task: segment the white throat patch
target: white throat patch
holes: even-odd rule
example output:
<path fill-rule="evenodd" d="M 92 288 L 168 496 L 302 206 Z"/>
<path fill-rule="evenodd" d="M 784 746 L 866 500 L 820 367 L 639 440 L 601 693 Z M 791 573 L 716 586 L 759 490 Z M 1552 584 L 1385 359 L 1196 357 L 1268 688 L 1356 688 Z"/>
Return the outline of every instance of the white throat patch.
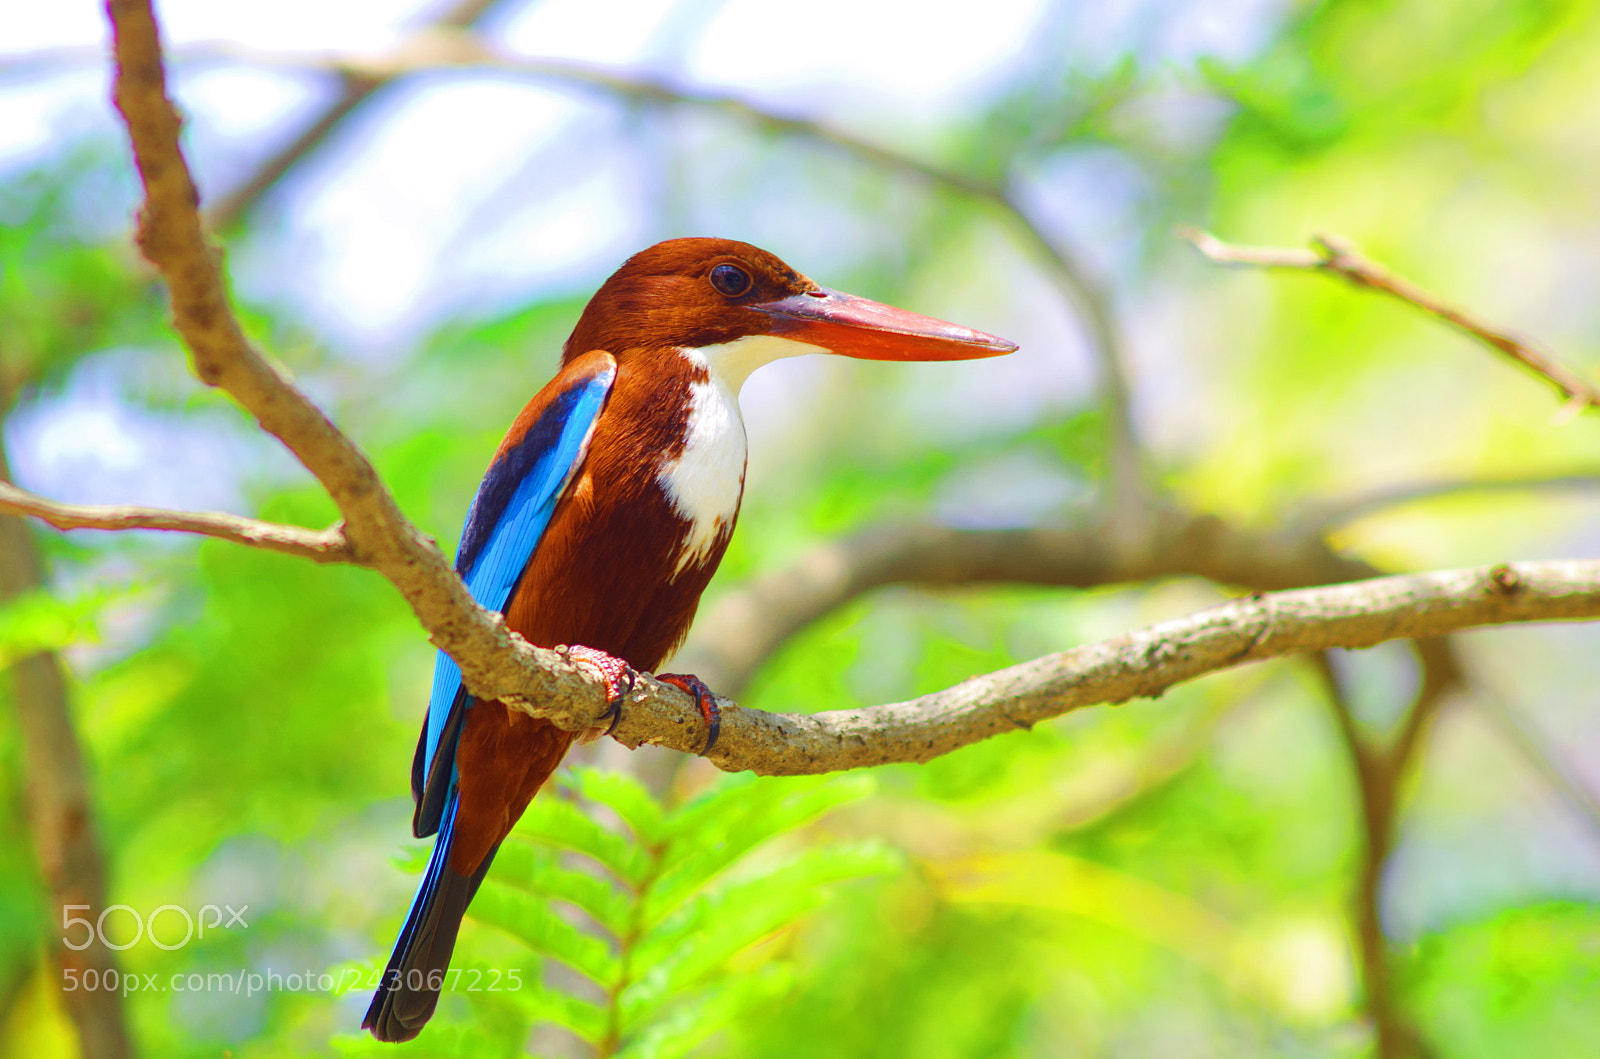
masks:
<path fill-rule="evenodd" d="M 682 454 L 662 469 L 657 479 L 676 512 L 691 524 L 677 557 L 674 578 L 690 566 L 705 561 L 718 541 L 726 537 L 739 510 L 747 457 L 746 436 L 736 396 L 744 381 L 756 368 L 777 359 L 814 352 L 828 352 L 826 348 L 764 334 L 709 347 L 681 349 L 681 355 L 707 371 L 708 379 L 691 384 L 691 400 Z"/>

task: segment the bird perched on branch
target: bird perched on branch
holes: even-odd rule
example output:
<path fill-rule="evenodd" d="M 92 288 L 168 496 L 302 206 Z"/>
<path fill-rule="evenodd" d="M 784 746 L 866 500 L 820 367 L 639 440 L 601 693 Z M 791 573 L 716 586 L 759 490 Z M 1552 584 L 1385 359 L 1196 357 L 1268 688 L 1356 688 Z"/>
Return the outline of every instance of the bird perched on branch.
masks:
<path fill-rule="evenodd" d="M 519 414 L 492 460 L 468 514 L 455 568 L 479 604 L 504 614 L 507 625 L 536 646 L 574 645 L 573 657 L 605 678 L 614 721 L 637 670 L 653 670 L 678 647 L 728 543 L 741 505 L 747 446 L 736 396 L 749 373 L 774 359 L 815 352 L 878 360 L 958 360 L 1008 354 L 1016 345 L 993 336 L 818 286 L 767 251 L 728 239 L 689 238 L 662 242 L 631 257 L 592 297 L 564 348 L 561 370 Z M 432 856 L 363 1024 L 380 1041 L 415 1038 L 434 1010 L 463 915 L 506 835 L 573 742 L 576 734 L 466 692 L 457 663 L 441 652 L 412 771 L 415 836 L 438 835 Z M 711 692 L 693 676 L 661 676 L 695 696 L 707 726 L 706 751 L 717 738 L 719 716 Z"/>

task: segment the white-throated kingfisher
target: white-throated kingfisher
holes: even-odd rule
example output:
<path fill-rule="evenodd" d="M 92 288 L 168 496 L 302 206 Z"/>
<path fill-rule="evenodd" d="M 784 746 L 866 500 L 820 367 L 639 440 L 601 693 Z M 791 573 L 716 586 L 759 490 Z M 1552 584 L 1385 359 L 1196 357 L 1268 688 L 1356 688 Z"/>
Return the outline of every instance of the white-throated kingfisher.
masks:
<path fill-rule="evenodd" d="M 467 517 L 455 565 L 475 599 L 536 646 L 574 645 L 573 657 L 604 675 L 616 713 L 636 670 L 653 671 L 679 646 L 733 531 L 743 492 L 747 442 L 736 396 L 751 371 L 775 359 L 812 352 L 881 360 L 958 360 L 1008 354 L 1016 345 L 993 336 L 818 286 L 768 252 L 731 239 L 687 238 L 663 242 L 634 255 L 594 294 L 565 345 L 560 372 L 523 409 L 497 450 Z M 457 664 L 441 651 L 412 773 L 415 836 L 438 835 L 433 853 L 363 1025 L 382 1041 L 415 1038 L 433 1013 L 463 915 L 501 843 L 577 735 L 465 691 Z M 712 695 L 696 677 L 662 676 L 694 695 L 708 724 L 707 750 L 715 740 L 718 719 Z"/>

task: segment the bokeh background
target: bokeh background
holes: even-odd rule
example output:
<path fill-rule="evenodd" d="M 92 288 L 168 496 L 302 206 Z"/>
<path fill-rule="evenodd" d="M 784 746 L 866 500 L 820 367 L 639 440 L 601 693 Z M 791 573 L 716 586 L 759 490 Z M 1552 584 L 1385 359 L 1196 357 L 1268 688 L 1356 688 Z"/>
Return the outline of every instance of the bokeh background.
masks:
<path fill-rule="evenodd" d="M 446 546 L 505 424 L 553 371 L 561 341 L 592 289 L 632 250 L 672 235 L 718 234 L 766 246 L 820 282 L 999 333 L 1022 343 L 1011 357 L 961 365 L 890 366 L 805 358 L 760 371 L 744 389 L 751 454 L 742 524 L 707 604 L 835 539 L 908 518 L 973 529 L 1085 524 L 1107 498 L 1107 437 L 1117 433 L 1103 363 L 1114 348 L 1131 391 L 1132 429 L 1165 502 L 1270 534 L 1319 506 L 1384 491 L 1489 480 L 1529 484 L 1377 504 L 1331 528 L 1326 543 L 1385 571 L 1591 555 L 1600 547 L 1594 416 L 1558 417 L 1559 399 L 1540 382 L 1408 308 L 1321 276 L 1222 270 L 1172 234 L 1195 223 L 1225 239 L 1301 246 L 1317 231 L 1354 239 L 1371 257 L 1593 375 L 1600 359 L 1600 4 L 1557 0 L 503 0 L 475 24 L 498 54 L 531 60 L 410 68 L 366 96 L 260 194 L 239 195 L 357 80 L 329 71 L 332 58 L 418 65 L 451 53 L 418 36 L 446 8 L 413 2 L 221 4 L 171 0 L 158 6 L 174 56 L 171 85 L 249 329 L 368 451 L 406 510 Z M 838 781 L 720 779 L 708 766 L 599 746 L 552 802 L 585 806 L 644 861 L 615 865 L 613 897 L 555 904 L 571 936 L 527 920 L 562 879 L 609 879 L 558 815 L 533 823 L 524 854 L 462 938 L 462 961 L 527 974 L 522 995 L 451 994 L 415 1053 L 704 1056 L 1354 1056 L 1375 1050 L 1353 895 L 1368 864 L 1360 790 L 1325 682 L 1304 659 L 1211 676 L 1157 700 L 1091 710 L 921 765 Z M 247 926 L 166 950 L 144 939 L 119 954 L 129 972 L 366 972 L 382 964 L 426 851 L 410 840 L 407 776 L 433 655 L 401 599 L 377 576 L 216 543 L 76 532 L 35 534 L 49 587 L 0 607 L 0 661 L 58 651 L 68 667 L 111 898 L 145 914 L 161 905 L 250 907 Z M 84 0 L 0 12 L 0 378 L 4 445 L 16 482 L 59 500 L 216 508 L 323 526 L 333 508 L 273 440 L 196 382 L 128 238 L 137 185 L 108 99 L 103 11 Z M 1488 630 L 1454 638 L 1468 685 L 1445 700 L 1401 777 L 1395 850 L 1380 863 L 1381 994 L 1432 1055 L 1600 1055 L 1600 639 L 1583 626 Z M 887 701 L 1173 616 L 1232 594 L 1198 576 L 1071 590 L 1029 585 L 888 589 L 851 600 L 789 641 L 739 690 L 746 704 L 811 711 Z M 137 992 L 122 1007 L 138 1051 L 152 1056 L 366 1054 L 363 991 Z M 31 853 L 20 732 L 0 711 L 0 1054 L 79 1054 L 48 953 L 60 935 Z M 615 965 L 573 966 L 580 940 L 628 955 L 604 929 L 605 900 L 645 908 L 627 864 L 664 864 L 665 834 L 706 867 L 681 896 L 681 949 L 699 962 L 659 976 L 649 1000 L 620 1013 Z M 1406 711 L 1418 667 L 1403 644 L 1334 658 L 1349 715 L 1380 740 Z"/>

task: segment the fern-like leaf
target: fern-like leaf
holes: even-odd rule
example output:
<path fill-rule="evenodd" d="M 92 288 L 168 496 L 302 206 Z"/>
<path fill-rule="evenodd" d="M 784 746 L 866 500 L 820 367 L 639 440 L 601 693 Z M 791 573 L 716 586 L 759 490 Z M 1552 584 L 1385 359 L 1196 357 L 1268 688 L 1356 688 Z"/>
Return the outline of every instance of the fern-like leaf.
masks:
<path fill-rule="evenodd" d="M 724 1027 L 784 995 L 792 986 L 794 974 L 787 965 L 768 965 L 748 974 L 732 975 L 724 985 L 680 1005 L 666 1017 L 652 1025 L 616 1053 L 616 1059 L 679 1059 Z"/>
<path fill-rule="evenodd" d="M 873 787 L 868 776 L 851 775 L 797 780 L 733 783 L 690 806 L 669 821 L 670 846 L 645 905 L 645 923 L 654 925 L 731 864 L 774 835 L 792 831 L 839 805 L 864 797 Z"/>
<path fill-rule="evenodd" d="M 573 968 L 603 986 L 616 980 L 620 970 L 617 958 L 606 942 L 590 933 L 583 932 L 554 912 L 547 903 L 515 888 L 496 882 L 492 872 L 474 899 L 470 912 L 474 919 L 505 931 L 518 939 L 533 952 L 553 958 Z"/>
<path fill-rule="evenodd" d="M 536 984 L 512 994 L 512 998 L 531 1021 L 550 1023 L 564 1027 L 580 1038 L 591 1042 L 599 1040 L 604 1035 L 607 1013 L 594 1003 Z"/>
<path fill-rule="evenodd" d="M 607 829 L 582 811 L 569 800 L 548 795 L 533 800 L 516 829 L 517 834 L 538 840 L 556 848 L 570 850 L 590 857 L 613 873 L 619 880 L 636 889 L 651 869 L 650 859 L 644 849 L 626 836 Z"/>
<path fill-rule="evenodd" d="M 779 866 L 748 879 L 701 894 L 640 941 L 631 958 L 636 978 L 622 997 L 622 1022 L 630 1029 L 642 1026 L 675 997 L 688 993 L 708 983 L 729 959 L 777 930 L 800 919 L 825 901 L 829 884 L 894 871 L 902 862 L 896 853 L 878 844 L 809 850 Z"/>
<path fill-rule="evenodd" d="M 496 856 L 491 878 L 496 882 L 514 886 L 535 896 L 565 901 L 580 909 L 614 937 L 619 937 L 627 927 L 632 906 L 628 896 L 607 880 L 594 875 L 562 866 L 557 853 L 515 833 L 504 842 Z"/>
<path fill-rule="evenodd" d="M 662 841 L 665 818 L 662 808 L 639 780 L 625 773 L 580 767 L 570 770 L 570 787 L 580 796 L 607 806 L 626 824 L 640 844 L 649 846 Z"/>

